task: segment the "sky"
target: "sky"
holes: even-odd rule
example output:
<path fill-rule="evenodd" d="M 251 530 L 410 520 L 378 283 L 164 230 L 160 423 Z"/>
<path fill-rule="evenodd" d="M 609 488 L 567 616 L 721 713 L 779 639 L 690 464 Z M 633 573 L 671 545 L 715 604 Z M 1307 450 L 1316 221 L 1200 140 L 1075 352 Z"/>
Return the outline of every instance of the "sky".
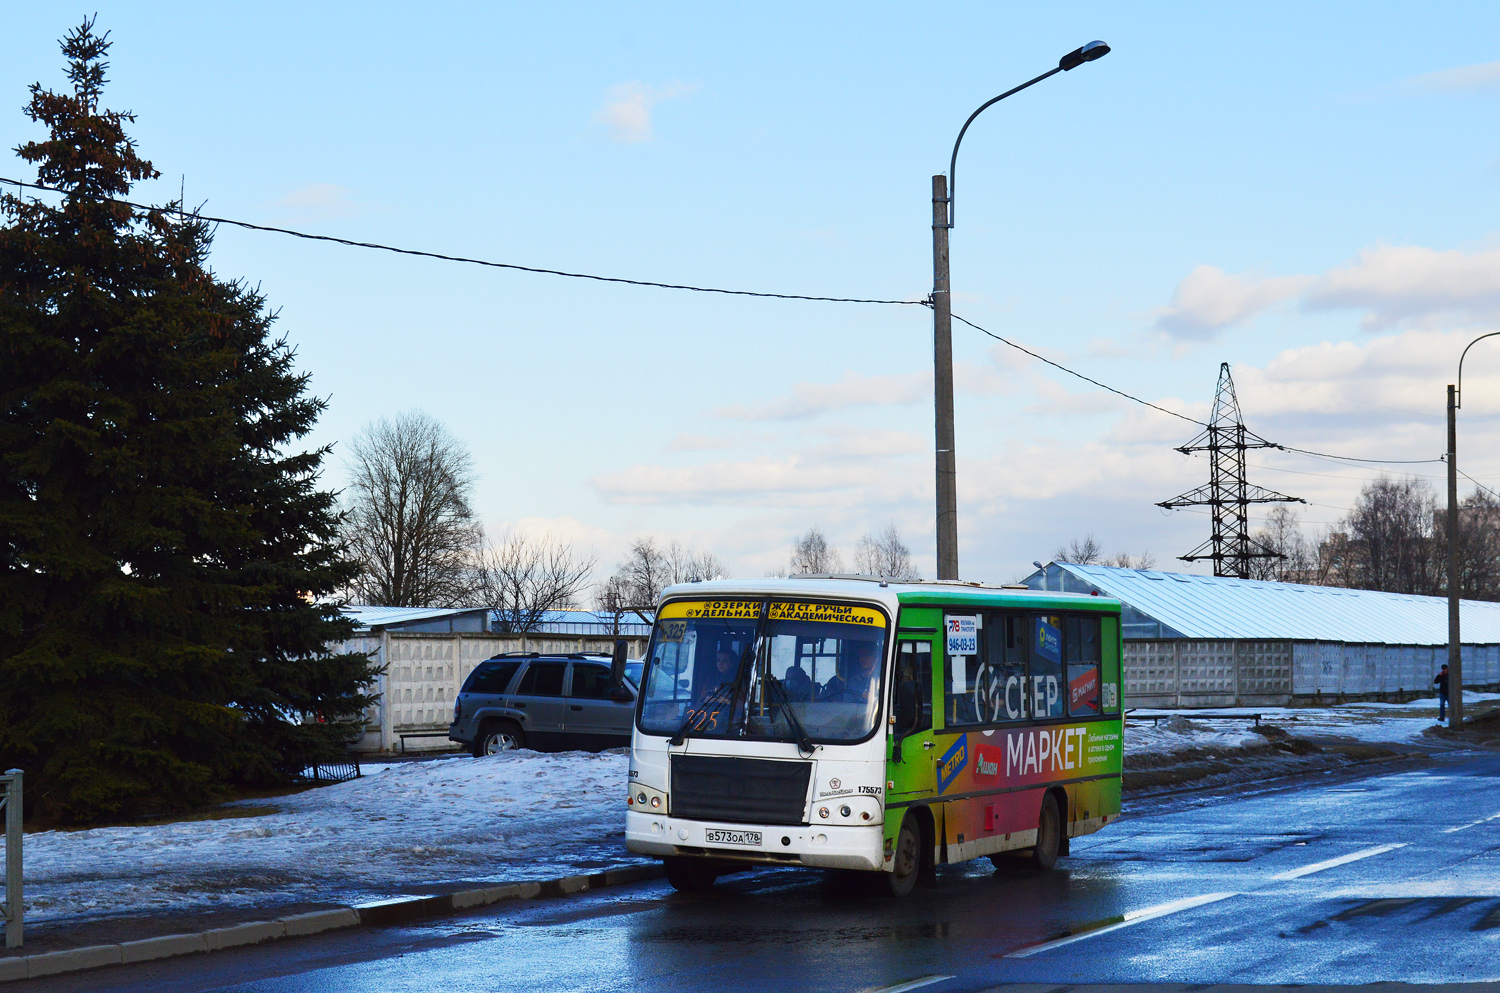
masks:
<path fill-rule="evenodd" d="M 114 42 L 104 104 L 139 115 L 130 133 L 163 175 L 133 195 L 244 221 L 485 260 L 636 279 L 796 294 L 921 300 L 932 290 L 931 176 L 946 171 L 955 135 L 973 109 L 1098 37 L 1112 53 L 991 106 L 971 126 L 960 151 L 951 255 L 955 313 L 1118 389 L 1199 421 L 1209 416 L 1220 363 L 1230 364 L 1247 426 L 1278 444 L 1363 459 L 1434 460 L 1445 450 L 1445 398 L 1465 344 L 1500 325 L 1500 10 L 1486 3 L 998 4 L 541 5 L 504 3 L 215 5 L 95 1 L 71 14 L 54 4 L 11 6 L 0 42 L 0 177 L 36 178 L 10 150 L 42 133 L 22 112 L 29 85 L 66 86 L 57 40 L 91 12 Z M 211 259 L 216 274 L 260 287 L 327 410 L 307 445 L 334 444 L 326 484 L 343 486 L 348 442 L 376 419 L 419 408 L 444 423 L 474 455 L 475 506 L 490 533 L 547 534 L 597 558 L 602 580 L 639 536 L 715 552 L 740 577 L 785 570 L 795 536 L 817 525 L 850 564 L 861 536 L 896 524 L 924 575 L 934 575 L 932 315 L 925 307 L 758 299 L 636 287 L 440 262 L 220 226 Z M 1165 512 L 1154 504 L 1207 482 L 1207 461 L 1173 450 L 1194 438 L 1195 425 L 1102 391 L 956 322 L 954 332 L 960 571 L 964 579 L 1011 582 L 1068 541 L 1092 533 L 1107 553 L 1150 554 L 1163 569 L 1208 571 L 1175 559 L 1209 537 L 1206 509 Z M 1250 453 L 1250 481 L 1296 497 L 1309 534 L 1335 526 L 1365 483 L 1382 473 L 1420 475 L 1442 493 L 1442 463 L 1356 464 L 1262 450 Z M 1460 470 L 1500 490 L 1500 336 L 1468 352 L 1458 424 Z"/>

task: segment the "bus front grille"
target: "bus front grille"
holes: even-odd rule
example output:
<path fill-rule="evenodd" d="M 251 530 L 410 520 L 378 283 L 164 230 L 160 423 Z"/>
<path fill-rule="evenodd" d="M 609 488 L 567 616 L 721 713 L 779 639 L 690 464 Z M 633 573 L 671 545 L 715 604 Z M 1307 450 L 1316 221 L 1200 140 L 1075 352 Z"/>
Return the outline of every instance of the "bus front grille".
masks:
<path fill-rule="evenodd" d="M 805 824 L 805 809 L 811 769 L 811 763 L 708 756 L 678 755 L 672 757 L 671 774 L 670 813 L 674 816 L 699 820 L 786 825 Z"/>

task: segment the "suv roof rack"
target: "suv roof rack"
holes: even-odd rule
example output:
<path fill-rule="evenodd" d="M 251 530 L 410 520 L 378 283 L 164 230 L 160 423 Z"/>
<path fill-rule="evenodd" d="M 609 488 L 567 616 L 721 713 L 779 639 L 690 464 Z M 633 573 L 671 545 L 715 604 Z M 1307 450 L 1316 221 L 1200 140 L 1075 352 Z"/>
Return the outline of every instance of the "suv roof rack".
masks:
<path fill-rule="evenodd" d="M 533 651 L 531 652 L 509 652 L 497 654 L 489 657 L 484 661 L 489 661 L 497 659 L 516 658 L 533 658 L 540 657 L 540 653 Z"/>

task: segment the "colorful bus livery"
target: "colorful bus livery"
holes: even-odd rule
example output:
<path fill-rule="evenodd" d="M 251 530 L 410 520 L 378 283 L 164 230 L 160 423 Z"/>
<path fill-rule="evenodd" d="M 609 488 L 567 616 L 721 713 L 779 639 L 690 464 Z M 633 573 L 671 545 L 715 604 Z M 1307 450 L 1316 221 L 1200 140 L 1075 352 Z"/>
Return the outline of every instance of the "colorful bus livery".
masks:
<path fill-rule="evenodd" d="M 850 578 L 688 584 L 668 590 L 659 609 L 633 736 L 626 832 L 629 850 L 662 858 L 674 887 L 706 888 L 718 874 L 754 863 L 866 870 L 883 874 L 893 894 L 902 895 L 940 864 L 1026 853 L 1043 868 L 1068 851 L 1069 838 L 1097 830 L 1119 816 L 1122 743 L 1119 603 L 1110 599 L 956 583 L 898 584 Z"/>

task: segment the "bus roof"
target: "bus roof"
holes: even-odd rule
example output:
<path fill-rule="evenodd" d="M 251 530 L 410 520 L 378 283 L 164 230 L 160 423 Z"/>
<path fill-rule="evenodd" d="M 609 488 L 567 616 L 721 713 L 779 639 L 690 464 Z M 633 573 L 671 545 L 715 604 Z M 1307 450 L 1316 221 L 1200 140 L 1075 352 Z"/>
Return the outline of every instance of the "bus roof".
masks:
<path fill-rule="evenodd" d="M 867 576 L 824 575 L 803 577 L 705 581 L 676 584 L 663 591 L 663 599 L 741 596 L 826 597 L 830 598 L 876 600 L 893 609 L 901 604 L 920 605 L 963 604 L 1065 609 L 1082 609 L 1119 612 L 1120 601 L 1098 594 L 1083 594 L 1033 590 L 1022 586 L 1003 586 L 957 581 L 906 582 Z"/>

